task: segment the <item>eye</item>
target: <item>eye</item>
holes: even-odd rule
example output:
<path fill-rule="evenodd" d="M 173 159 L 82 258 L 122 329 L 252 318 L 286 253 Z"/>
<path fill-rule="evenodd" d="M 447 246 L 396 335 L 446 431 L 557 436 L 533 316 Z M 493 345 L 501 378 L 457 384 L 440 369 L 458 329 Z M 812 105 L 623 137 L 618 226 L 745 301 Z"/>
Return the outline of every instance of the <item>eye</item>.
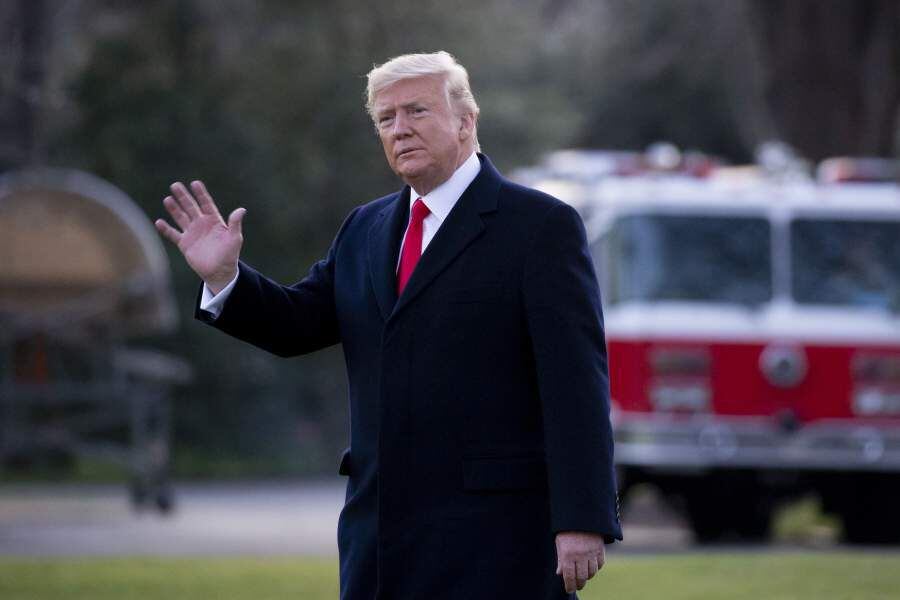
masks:
<path fill-rule="evenodd" d="M 393 116 L 386 116 L 388 115 L 379 117 L 378 121 L 378 125 L 381 127 L 388 125 L 392 120 Z"/>

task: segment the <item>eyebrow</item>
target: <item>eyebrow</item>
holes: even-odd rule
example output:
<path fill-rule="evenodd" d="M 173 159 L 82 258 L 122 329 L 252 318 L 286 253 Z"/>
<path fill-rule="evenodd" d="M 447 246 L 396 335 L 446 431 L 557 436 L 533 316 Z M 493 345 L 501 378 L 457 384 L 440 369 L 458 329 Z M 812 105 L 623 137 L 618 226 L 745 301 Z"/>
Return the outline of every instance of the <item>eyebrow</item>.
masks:
<path fill-rule="evenodd" d="M 411 108 L 418 107 L 427 107 L 426 103 L 421 100 L 415 100 L 406 103 L 400 106 L 401 109 L 407 110 Z M 376 104 L 375 113 L 376 115 L 380 115 L 387 114 L 394 112 L 394 108 L 395 107 L 391 106 L 380 108 L 378 108 Z"/>

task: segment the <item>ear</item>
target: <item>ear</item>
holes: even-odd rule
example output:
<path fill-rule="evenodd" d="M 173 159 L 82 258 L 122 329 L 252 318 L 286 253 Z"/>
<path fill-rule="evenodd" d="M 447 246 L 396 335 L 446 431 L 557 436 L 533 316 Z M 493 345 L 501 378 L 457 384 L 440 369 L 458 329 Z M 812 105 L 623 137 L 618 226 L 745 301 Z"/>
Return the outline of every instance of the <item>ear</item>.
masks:
<path fill-rule="evenodd" d="M 475 128 L 475 116 L 470 113 L 465 113 L 459 116 L 460 123 L 459 128 L 459 138 L 461 142 L 472 138 Z"/>

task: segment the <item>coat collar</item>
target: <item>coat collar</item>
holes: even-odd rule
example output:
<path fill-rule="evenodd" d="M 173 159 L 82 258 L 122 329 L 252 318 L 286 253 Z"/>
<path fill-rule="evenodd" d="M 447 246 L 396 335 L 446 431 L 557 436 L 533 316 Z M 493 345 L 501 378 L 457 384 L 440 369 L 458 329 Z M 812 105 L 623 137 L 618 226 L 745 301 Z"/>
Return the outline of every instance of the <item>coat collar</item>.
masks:
<path fill-rule="evenodd" d="M 376 299 L 383 318 L 388 322 L 416 297 L 473 241 L 484 231 L 484 225 L 481 215 L 497 209 L 497 198 L 502 180 L 501 176 L 486 156 L 478 154 L 482 169 L 459 199 L 422 255 L 401 296 L 397 298 L 395 268 L 400 244 L 408 219 L 410 188 L 406 185 L 393 201 L 381 211 L 369 231 L 368 244 L 370 275 Z"/>

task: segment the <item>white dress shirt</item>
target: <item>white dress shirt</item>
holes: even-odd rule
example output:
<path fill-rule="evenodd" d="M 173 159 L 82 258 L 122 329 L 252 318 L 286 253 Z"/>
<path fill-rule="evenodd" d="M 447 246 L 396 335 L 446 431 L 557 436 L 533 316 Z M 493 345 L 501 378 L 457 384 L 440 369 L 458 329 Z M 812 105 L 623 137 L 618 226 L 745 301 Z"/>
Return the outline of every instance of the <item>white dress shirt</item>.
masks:
<path fill-rule="evenodd" d="M 474 151 L 452 175 L 449 179 L 423 197 L 411 188 L 410 197 L 410 215 L 412 205 L 420 196 L 431 213 L 423 221 L 422 250 L 423 254 L 440 227 L 463 193 L 479 173 L 481 168 L 480 161 Z M 204 282 L 200 304 L 200 309 L 212 313 L 214 318 L 219 315 L 238 278 L 237 275 L 215 296 Z M 399 254 L 396 268 L 399 268 Z"/>

